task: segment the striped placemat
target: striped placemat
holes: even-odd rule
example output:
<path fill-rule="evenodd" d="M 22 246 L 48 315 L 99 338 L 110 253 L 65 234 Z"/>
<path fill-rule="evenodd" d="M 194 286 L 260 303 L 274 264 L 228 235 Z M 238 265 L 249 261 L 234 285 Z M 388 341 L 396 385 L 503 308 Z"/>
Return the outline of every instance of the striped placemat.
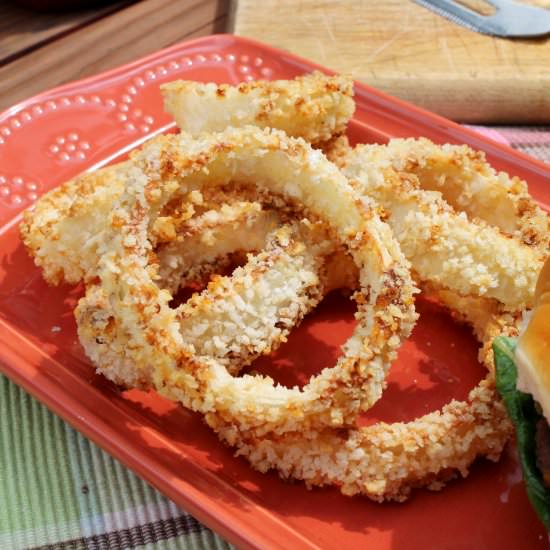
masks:
<path fill-rule="evenodd" d="M 0 376 L 0 549 L 46 548 L 51 549 L 126 549 L 131 548 L 164 549 L 225 549 L 230 547 L 226 542 L 93 444 L 4 377 Z M 550 163 L 550 127 L 473 127 L 487 136 Z"/>
<path fill-rule="evenodd" d="M 0 380 L 0 549 L 46 548 L 65 549 L 117 549 L 140 548 L 193 549 L 226 549 L 230 546 L 209 530 L 55 415 L 20 388 L 2 376 Z"/>

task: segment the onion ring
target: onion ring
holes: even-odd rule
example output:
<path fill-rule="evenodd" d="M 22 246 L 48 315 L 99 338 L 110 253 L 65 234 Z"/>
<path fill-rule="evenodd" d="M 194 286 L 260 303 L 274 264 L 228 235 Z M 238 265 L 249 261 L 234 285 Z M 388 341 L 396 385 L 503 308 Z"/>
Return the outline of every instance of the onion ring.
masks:
<path fill-rule="evenodd" d="M 354 111 L 353 84 L 350 78 L 339 76 L 327 76 L 318 72 L 288 81 L 244 83 L 236 87 L 182 81 L 164 85 L 163 90 L 167 111 L 175 113 L 179 126 L 194 134 L 202 131 L 216 129 L 222 130 L 232 122 L 240 126 L 251 124 L 263 127 L 272 125 L 290 134 L 323 144 L 343 132 Z M 63 282 L 74 284 L 84 279 L 93 278 L 98 259 L 97 253 L 98 239 L 108 212 L 119 196 L 132 164 L 125 162 L 88 174 L 84 174 L 45 194 L 34 207 L 26 211 L 20 229 L 23 241 L 49 284 L 56 285 Z M 184 213 L 188 217 L 200 208 L 188 200 L 189 209 Z M 207 116 L 201 118 L 199 111 Z"/>
<path fill-rule="evenodd" d="M 156 280 L 158 286 L 175 294 L 180 286 L 206 281 L 224 265 L 228 256 L 246 252 L 257 251 L 264 247 L 269 233 L 275 229 L 279 220 L 275 212 L 263 210 L 258 203 L 237 202 L 230 205 L 224 205 L 218 210 L 206 212 L 190 220 L 185 231 L 178 235 L 175 241 L 162 245 L 156 252 L 159 274 Z M 100 372 L 118 385 L 146 389 L 152 385 L 152 368 L 143 373 L 125 360 L 123 351 L 127 342 L 126 335 L 117 325 L 105 292 L 97 283 L 88 285 L 85 296 L 80 300 L 75 313 L 80 341 Z M 237 372 L 243 365 L 243 353 L 237 353 L 233 342 L 231 360 L 226 365 L 230 372 Z M 267 342 L 263 347 L 275 347 L 277 342 Z M 219 238 L 222 233 L 225 239 Z M 285 335 L 281 334 L 281 342 Z"/>
<path fill-rule="evenodd" d="M 207 422 L 227 444 L 238 447 L 237 454 L 245 456 L 259 471 L 275 468 L 282 477 L 303 479 L 309 486 L 337 484 L 344 494 L 362 494 L 374 500 L 406 500 L 413 488 L 421 486 L 437 489 L 458 473 L 465 476 L 473 460 L 481 454 L 496 461 L 511 433 L 510 424 L 495 390 L 491 343 L 497 334 L 517 335 L 520 312 L 508 312 L 495 300 L 473 297 L 464 297 L 428 282 L 423 287 L 451 309 L 464 321 L 472 325 L 481 344 L 480 360 L 488 370 L 487 377 L 472 391 L 465 402 L 452 401 L 439 412 L 434 412 L 410 423 L 379 424 L 345 433 L 328 429 L 308 434 L 287 434 L 257 438 L 240 433 L 213 413 L 206 415 Z"/>
<path fill-rule="evenodd" d="M 215 411 L 245 431 L 253 430 L 258 433 L 279 432 L 324 426 L 340 426 L 353 421 L 359 410 L 366 408 L 379 398 L 387 368 L 403 336 L 409 333 L 415 318 L 413 303 L 414 288 L 409 278 L 408 265 L 392 238 L 388 227 L 377 218 L 375 209 L 366 198 L 359 201 L 339 171 L 302 140 L 289 138 L 283 133 L 249 128 L 233 129 L 195 142 L 186 135 L 161 137 L 149 142 L 142 151 L 132 156 L 136 172 L 114 209 L 102 252 L 98 274 L 118 322 L 128 334 L 126 354 L 138 368 L 155 365 L 153 377 L 156 389 L 162 394 L 177 398 L 187 407 L 204 412 Z M 334 368 L 325 370 L 301 390 L 276 387 L 271 379 L 247 376 L 237 379 L 231 377 L 223 366 L 211 359 L 200 362 L 182 340 L 177 319 L 182 311 L 169 308 L 170 293 L 160 290 L 151 279 L 152 269 L 145 261 L 152 247 L 146 235 L 164 204 L 176 196 L 230 180 L 245 181 L 303 204 L 309 213 L 328 223 L 330 230 L 346 247 L 360 269 L 360 290 L 356 293 L 358 304 L 358 327 L 346 346 L 344 355 Z M 279 244 L 291 250 L 294 241 L 283 239 Z M 228 329 L 241 327 L 234 318 Z M 242 315 L 242 311 L 232 310 L 232 315 Z"/>
<path fill-rule="evenodd" d="M 425 486 L 431 489 L 440 489 L 444 483 L 459 474 L 465 477 L 472 462 L 480 455 L 496 461 L 511 433 L 511 426 L 495 387 L 491 343 L 496 335 L 517 336 L 522 311 L 507 311 L 497 300 L 472 296 L 461 296 L 432 282 L 425 282 L 421 286 L 425 292 L 434 296 L 461 320 L 471 325 L 481 345 L 479 358 L 488 370 L 487 376 L 470 392 L 466 401 L 453 401 L 437 412 L 430 413 L 412 422 L 391 424 L 381 423 L 365 428 L 342 430 L 326 429 L 311 433 L 260 437 L 240 433 L 214 413 L 206 414 L 206 421 L 226 443 L 237 448 L 237 455 L 245 456 L 255 468 L 263 472 L 273 468 L 284 478 L 303 479 L 308 486 L 336 485 L 347 495 L 360 494 L 376 501 L 392 500 L 401 501 L 408 499 L 413 488 Z"/>
<path fill-rule="evenodd" d="M 353 83 L 350 77 L 340 76 L 326 76 L 318 71 L 289 80 L 244 82 L 236 86 L 210 83 L 206 84 L 190 81 L 177 81 L 161 85 L 161 89 L 164 99 L 165 110 L 174 117 L 179 127 L 194 136 L 207 132 L 217 132 L 229 127 L 241 127 L 252 125 L 264 128 L 269 127 L 281 129 L 290 136 L 303 138 L 312 143 L 327 141 L 335 135 L 343 133 L 355 109 L 353 98 Z"/>
<path fill-rule="evenodd" d="M 469 220 L 464 213 L 457 213 L 442 198 L 440 193 L 421 189 L 417 178 L 404 172 L 397 173 L 386 159 L 388 155 L 384 146 L 365 146 L 359 145 L 345 157 L 342 170 L 359 193 L 368 195 L 381 204 L 388 214 L 386 220 L 389 224 L 404 253 L 421 280 L 439 282 L 461 294 L 494 297 L 510 309 L 520 309 L 531 305 L 538 273 L 542 264 L 538 253 L 532 248 L 505 235 L 482 220 Z"/>
<path fill-rule="evenodd" d="M 263 212 L 258 226 L 266 243 L 264 251 L 250 259 L 245 266 L 234 271 L 231 277 L 216 277 L 203 292 L 194 294 L 189 301 L 179 308 L 179 331 L 188 346 L 193 346 L 197 358 L 214 358 L 233 375 L 260 355 L 269 353 L 283 342 L 292 328 L 335 286 L 343 284 L 342 274 L 352 281 L 355 270 L 346 271 L 343 265 L 354 268 L 349 261 L 340 264 L 340 269 L 330 275 L 322 266 L 323 260 L 334 253 L 334 244 L 326 239 L 321 225 L 302 220 L 297 228 L 285 226 L 266 233 L 273 220 L 272 214 Z M 118 321 L 107 295 L 100 284 L 90 285 L 75 311 L 80 341 L 100 372 L 117 384 L 129 387 L 149 388 L 153 385 L 153 367 L 140 369 L 126 360 L 124 351 L 128 342 L 128 333 Z M 218 264 L 218 258 L 235 251 L 227 247 L 232 244 L 241 246 L 242 227 L 231 224 L 244 214 L 248 215 L 247 206 L 239 205 L 233 209 L 233 217 L 220 222 L 216 229 L 226 234 L 218 257 L 213 257 L 209 251 L 195 259 L 196 265 L 182 278 L 195 281 L 203 266 L 215 268 Z M 246 298 L 257 297 L 252 303 L 244 303 L 240 289 L 246 286 Z M 298 240 L 291 244 L 290 238 L 293 231 L 303 236 L 303 241 Z M 227 331 L 227 324 L 239 324 L 239 330 Z M 272 300 L 260 299 L 270 288 Z M 264 246 L 253 239 L 247 245 L 256 244 L 256 249 Z M 244 309 L 241 315 L 235 315 L 233 311 Z M 186 266 L 178 264 L 177 273 Z M 213 220 L 208 216 L 207 224 L 212 224 Z M 161 278 L 159 282 L 161 287 L 165 282 Z M 184 239 L 182 249 L 188 244 Z M 171 273 L 170 281 L 175 281 Z"/>
<path fill-rule="evenodd" d="M 490 344 L 495 335 L 500 333 L 517 334 L 517 320 L 507 312 L 499 313 L 495 300 L 490 314 L 478 315 L 475 308 L 459 308 L 465 298 L 444 290 L 438 297 L 460 311 L 461 318 L 472 325 L 482 344 L 480 358 L 488 370 L 488 376 L 471 390 L 466 401 L 454 400 L 441 409 L 410 422 L 389 424 L 381 422 L 368 427 L 343 430 L 326 429 L 319 432 L 258 437 L 240 433 L 214 413 L 206 414 L 205 419 L 223 441 L 238 449 L 236 454 L 246 457 L 253 467 L 263 472 L 274 468 L 282 478 L 302 479 L 309 486 L 337 485 L 345 495 L 362 495 L 379 502 L 386 500 L 404 501 L 408 498 L 413 488 L 422 487 L 438 490 L 458 473 L 465 477 L 471 464 L 479 455 L 497 461 L 511 433 L 511 426 L 494 386 L 494 369 L 490 352 Z"/>
<path fill-rule="evenodd" d="M 484 152 L 474 150 L 465 145 L 436 145 L 426 138 L 411 139 L 392 139 L 379 153 L 399 171 L 414 174 L 419 177 L 421 188 L 439 191 L 447 202 L 458 210 L 466 212 L 469 217 L 481 219 L 540 251 L 542 256 L 546 256 L 549 250 L 550 236 L 550 227 L 547 214 L 542 210 L 528 192 L 527 184 L 518 177 L 511 177 L 502 171 L 498 173 L 487 163 Z"/>

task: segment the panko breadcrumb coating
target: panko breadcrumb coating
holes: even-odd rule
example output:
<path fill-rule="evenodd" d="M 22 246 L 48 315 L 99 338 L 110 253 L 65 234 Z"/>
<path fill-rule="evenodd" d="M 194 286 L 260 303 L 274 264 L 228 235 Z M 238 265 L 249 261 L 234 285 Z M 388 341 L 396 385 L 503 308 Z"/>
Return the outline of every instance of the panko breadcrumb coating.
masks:
<path fill-rule="evenodd" d="M 498 172 L 487 162 L 484 152 L 474 150 L 467 146 L 450 144 L 436 145 L 426 138 L 414 139 L 392 139 L 383 149 L 379 148 L 378 153 L 390 162 L 399 171 L 415 174 L 419 179 L 422 188 L 441 192 L 444 199 L 457 210 L 463 211 L 472 219 L 479 218 L 513 236 L 526 244 L 539 250 L 543 258 L 549 253 L 550 227 L 548 217 L 528 192 L 527 184 L 518 177 L 511 177 L 503 172 Z"/>
<path fill-rule="evenodd" d="M 242 257 L 249 252 L 258 252 L 265 246 L 267 237 L 282 221 L 281 216 L 274 210 L 264 209 L 259 202 L 237 201 L 230 203 L 222 203 L 216 210 L 209 210 L 191 218 L 186 225 L 173 232 L 173 238 L 157 247 L 155 252 L 159 267 L 159 277 L 157 284 L 175 294 L 179 288 L 195 282 L 204 280 L 209 273 L 216 273 L 224 259 L 236 254 Z"/>
<path fill-rule="evenodd" d="M 411 422 L 390 424 L 380 423 L 364 428 L 352 428 L 345 431 L 328 429 L 297 434 L 287 433 L 276 436 L 257 437 L 239 432 L 213 412 L 205 416 L 207 422 L 225 442 L 237 448 L 237 455 L 243 456 L 257 469 L 264 472 L 273 468 L 283 478 L 301 479 L 310 487 L 336 484 L 345 495 L 362 495 L 379 502 L 389 500 L 402 501 L 407 499 L 414 488 L 421 487 L 438 490 L 457 475 L 465 477 L 475 459 L 482 456 L 497 461 L 512 432 L 511 424 L 495 387 L 492 342 L 497 335 L 517 336 L 522 315 L 520 310 L 509 312 L 495 299 L 459 295 L 432 282 L 424 282 L 421 289 L 448 307 L 458 319 L 471 325 L 481 344 L 479 355 L 480 362 L 487 368 L 487 376 L 469 394 L 465 401 L 454 400 L 439 411 L 435 411 Z"/>
<path fill-rule="evenodd" d="M 190 81 L 177 81 L 161 85 L 161 89 L 164 99 L 165 110 L 174 117 L 179 128 L 195 136 L 203 132 L 218 132 L 230 127 L 241 127 L 249 125 L 282 129 L 290 136 L 302 138 L 312 143 L 327 141 L 335 135 L 343 133 L 356 108 L 353 99 L 353 82 L 351 78 L 339 75 L 330 76 L 315 72 L 289 80 L 244 82 L 236 86 L 210 83 L 206 84 Z"/>
<path fill-rule="evenodd" d="M 453 400 L 439 411 L 434 411 L 410 422 L 387 423 L 381 422 L 364 428 L 330 429 L 273 435 L 269 434 L 262 437 L 240 432 L 214 412 L 205 416 L 207 422 L 225 442 L 237 449 L 237 455 L 243 456 L 259 471 L 275 470 L 283 479 L 302 479 L 309 487 L 335 485 L 346 495 L 362 495 L 376 501 L 405 501 L 415 487 L 423 487 L 439 491 L 449 480 L 459 476 L 465 477 L 475 459 L 483 456 L 494 461 L 498 459 L 512 432 L 511 424 L 495 386 L 492 342 L 497 335 L 517 336 L 522 315 L 520 310 L 513 312 L 505 310 L 497 300 L 472 296 L 465 297 L 431 282 L 422 283 L 422 290 L 450 309 L 458 319 L 471 325 L 481 345 L 478 359 L 487 368 L 487 375 L 469 394 L 465 401 Z"/>
<path fill-rule="evenodd" d="M 166 109 L 174 115 L 181 129 L 193 135 L 206 131 L 220 131 L 231 125 L 240 127 L 249 124 L 261 127 L 272 127 L 282 129 L 288 134 L 321 144 L 343 133 L 355 109 L 352 79 L 341 76 L 328 76 L 318 72 L 288 81 L 242 83 L 238 86 L 206 84 L 189 81 L 179 81 L 162 85 Z M 21 232 L 24 242 L 49 284 L 75 283 L 85 278 L 94 276 L 93 271 L 97 264 L 97 242 L 105 217 L 121 192 L 123 181 L 131 164 L 123 163 L 116 166 L 108 167 L 91 174 L 84 174 L 45 194 L 31 210 L 25 212 Z M 190 199 L 186 216 L 192 216 L 195 211 L 200 211 L 200 206 Z"/>
<path fill-rule="evenodd" d="M 510 424 L 496 392 L 492 381 L 485 380 L 470 392 L 466 401 L 452 401 L 441 409 L 408 423 L 379 423 L 365 428 L 345 431 L 328 430 L 313 433 L 283 434 L 279 438 L 271 437 L 236 436 L 235 431 L 231 426 L 221 424 L 215 414 L 208 414 L 205 419 L 224 441 L 237 448 L 237 455 L 244 456 L 254 468 L 262 472 L 275 469 L 282 478 L 304 480 L 308 487 L 334 485 L 347 495 L 362 495 L 376 501 L 405 501 L 414 488 L 423 487 L 439 490 L 451 479 L 460 474 L 464 478 L 475 459 L 484 456 L 496 462 L 511 434 Z"/>
<path fill-rule="evenodd" d="M 328 159 L 339 167 L 340 167 L 344 164 L 347 157 L 351 152 L 352 148 L 346 135 L 338 135 L 325 142 L 321 143 L 317 146 L 325 155 Z"/>
<path fill-rule="evenodd" d="M 510 309 L 521 309 L 532 305 L 535 285 L 542 263 L 536 250 L 504 234 L 481 219 L 469 220 L 464 212 L 457 213 L 442 197 L 439 192 L 422 190 L 417 176 L 403 172 L 398 173 L 386 156 L 385 147 L 379 146 L 359 145 L 347 155 L 342 168 L 344 173 L 359 192 L 376 200 L 386 210 L 386 218 L 405 255 L 421 279 L 440 283 L 453 290 L 465 295 L 494 297 Z"/>
<path fill-rule="evenodd" d="M 392 237 L 388 226 L 381 222 L 376 214 L 376 207 L 367 200 L 359 200 L 342 174 L 323 155 L 301 139 L 290 138 L 281 132 L 247 127 L 193 139 L 185 134 L 157 137 L 132 156 L 132 164 L 140 173 L 127 180 L 125 188 L 109 219 L 97 273 L 113 310 L 115 322 L 128 337 L 125 355 L 142 371 L 154 364 L 153 382 L 160 394 L 180 400 L 187 407 L 203 412 L 215 411 L 245 432 L 261 433 L 293 431 L 322 426 L 341 426 L 354 419 L 358 411 L 369 406 L 380 397 L 387 368 L 403 338 L 409 334 L 416 318 L 413 302 L 414 289 L 407 263 Z M 211 357 L 199 362 L 194 347 L 186 344 L 180 331 L 179 318 L 185 309 L 169 307 L 170 293 L 159 288 L 152 279 L 155 268 L 146 261 L 151 249 L 147 233 L 166 202 L 207 186 L 225 184 L 231 179 L 250 183 L 303 205 L 306 211 L 328 224 L 331 238 L 342 243 L 360 268 L 356 330 L 344 348 L 344 354 L 334 367 L 325 369 L 301 390 L 277 386 L 271 379 L 255 376 L 231 377 L 224 366 Z M 247 291 L 253 289 L 248 282 L 239 292 L 243 299 L 241 308 L 232 298 L 235 292 L 228 290 L 220 304 L 227 309 L 226 332 L 230 333 L 248 331 Z M 281 236 L 278 243 L 287 251 L 293 250 L 294 239 Z M 256 299 L 268 302 L 275 298 L 262 292 Z"/>
<path fill-rule="evenodd" d="M 56 285 L 64 282 L 74 284 L 85 278 L 97 265 L 98 260 L 97 251 L 102 230 L 110 214 L 114 201 L 122 192 L 129 167 L 128 163 L 122 163 L 91 173 L 87 173 L 67 182 L 43 195 L 32 208 L 24 211 L 20 231 L 23 241 L 34 260 L 36 265 L 42 269 L 44 279 L 50 284 Z"/>
<path fill-rule="evenodd" d="M 231 276 L 217 277 L 200 293 L 196 293 L 184 304 L 178 308 L 179 331 L 187 346 L 193 347 L 196 358 L 207 360 L 211 358 L 224 365 L 230 373 L 235 374 L 261 354 L 267 354 L 285 341 L 288 334 L 331 288 L 334 275 L 325 277 L 322 265 L 327 256 L 334 253 L 334 243 L 327 239 L 322 226 L 304 221 L 294 227 L 282 226 L 263 236 L 265 250 L 249 258 L 246 265 L 235 270 Z M 101 285 L 91 285 L 75 311 L 80 341 L 100 372 L 120 386 L 145 388 L 152 387 L 154 369 L 147 364 L 142 370 L 133 365 L 130 369 L 125 358 L 125 347 L 127 343 L 127 332 L 117 318 Z M 228 226 L 225 220 L 217 220 L 230 236 L 227 242 L 231 244 L 231 229 L 237 236 L 242 235 L 241 229 Z M 204 261 L 210 262 L 212 258 L 197 253 L 196 269 Z"/>

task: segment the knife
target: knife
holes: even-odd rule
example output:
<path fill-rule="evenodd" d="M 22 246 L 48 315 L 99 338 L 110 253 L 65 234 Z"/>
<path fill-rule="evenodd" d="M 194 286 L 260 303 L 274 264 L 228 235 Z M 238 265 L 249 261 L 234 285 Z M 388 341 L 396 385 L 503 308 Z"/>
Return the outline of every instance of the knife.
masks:
<path fill-rule="evenodd" d="M 507 0 L 484 0 L 495 8 L 495 12 L 490 15 L 483 15 L 469 8 L 455 0 L 414 0 L 415 2 L 456 23 L 476 32 L 493 36 L 509 38 L 534 37 L 550 34 L 550 11 L 543 8 L 520 4 Z"/>

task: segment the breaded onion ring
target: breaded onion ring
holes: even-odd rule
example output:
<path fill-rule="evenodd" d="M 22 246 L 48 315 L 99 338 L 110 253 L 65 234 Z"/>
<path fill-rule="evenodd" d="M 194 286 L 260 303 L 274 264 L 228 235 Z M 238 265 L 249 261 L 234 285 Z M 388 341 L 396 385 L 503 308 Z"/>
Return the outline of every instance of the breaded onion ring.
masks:
<path fill-rule="evenodd" d="M 122 163 L 90 173 L 84 174 L 44 194 L 34 206 L 23 213 L 23 221 L 19 227 L 22 239 L 29 252 L 34 258 L 35 264 L 42 269 L 44 278 L 49 284 L 56 285 L 64 282 L 72 284 L 77 283 L 96 267 L 98 260 L 97 249 L 101 232 L 112 208 L 113 203 L 122 191 L 129 166 L 128 163 Z"/>
<path fill-rule="evenodd" d="M 217 132 L 229 127 L 242 127 L 248 125 L 277 128 L 294 137 L 301 137 L 312 143 L 327 141 L 335 135 L 345 132 L 346 126 L 355 109 L 353 98 L 353 83 L 350 77 L 340 76 L 326 76 L 319 71 L 289 80 L 244 82 L 236 86 L 210 83 L 206 84 L 193 81 L 175 81 L 160 86 L 164 99 L 165 110 L 174 117 L 179 128 L 195 136 L 203 132 Z"/>
<path fill-rule="evenodd" d="M 157 250 L 160 277 L 156 282 L 160 288 L 167 288 L 172 294 L 188 284 L 201 283 L 227 265 L 226 259 L 247 252 L 255 252 L 267 247 L 266 252 L 251 260 L 247 266 L 234 272 L 231 277 L 219 278 L 200 295 L 194 296 L 184 307 L 188 316 L 180 324 L 182 334 L 188 343 L 192 343 L 198 356 L 211 355 L 224 364 L 230 373 L 235 374 L 260 355 L 270 353 L 286 340 L 287 335 L 318 302 L 325 295 L 333 289 L 344 288 L 354 289 L 357 285 L 357 268 L 345 253 L 328 240 L 321 224 L 312 224 L 306 220 L 300 221 L 300 233 L 304 238 L 291 263 L 286 264 L 284 273 L 278 268 L 282 267 L 282 259 L 269 254 L 274 241 L 288 230 L 274 230 L 280 214 L 263 209 L 259 203 L 236 202 L 191 219 L 186 229 L 173 241 Z M 117 325 L 109 302 L 100 285 L 91 283 L 75 312 L 79 338 L 100 373 L 120 386 L 146 389 L 152 386 L 152 368 L 143 373 L 125 360 L 124 351 L 127 340 Z M 252 341 L 247 331 L 227 333 L 225 323 L 228 312 L 227 307 L 216 308 L 215 304 L 231 287 L 235 288 L 245 284 L 251 273 L 255 274 L 251 286 L 258 285 L 258 292 L 272 293 L 277 299 L 269 301 L 265 309 L 263 300 L 252 310 L 255 335 Z M 218 330 L 221 336 L 204 334 Z M 309 271 L 303 270 L 306 263 L 310 266 Z"/>
<path fill-rule="evenodd" d="M 520 309 L 531 305 L 538 272 L 541 266 L 540 257 L 535 250 L 503 234 L 497 229 L 480 220 L 469 220 L 464 213 L 458 213 L 443 200 L 439 192 L 421 190 L 417 178 L 404 172 L 398 174 L 386 158 L 384 146 L 359 145 L 345 157 L 342 168 L 344 173 L 359 192 L 375 199 L 387 211 L 387 220 L 404 253 L 421 280 L 438 282 L 464 295 L 495 297 L 510 309 Z"/>
<path fill-rule="evenodd" d="M 237 454 L 246 457 L 254 467 L 263 472 L 273 468 L 284 478 L 302 479 L 310 486 L 337 485 L 345 495 L 361 494 L 375 501 L 393 500 L 402 501 L 408 498 L 412 489 L 424 486 L 433 489 L 440 489 L 444 483 L 459 474 L 465 477 L 473 461 L 481 456 L 497 461 L 511 433 L 511 427 L 495 388 L 491 343 L 496 335 L 516 336 L 521 318 L 521 311 L 507 312 L 497 300 L 472 296 L 464 297 L 433 283 L 424 283 L 423 290 L 453 311 L 457 318 L 471 325 L 481 344 L 479 358 L 488 370 L 487 376 L 469 394 L 465 401 L 453 401 L 443 408 L 408 423 L 380 423 L 364 428 L 344 430 L 327 429 L 297 434 L 268 435 L 261 437 L 241 433 L 214 413 L 206 414 L 207 422 L 225 442 L 237 448 Z"/>
<path fill-rule="evenodd" d="M 163 85 L 166 109 L 174 115 L 180 127 L 194 135 L 203 131 L 222 130 L 232 124 L 241 127 L 248 124 L 264 127 L 271 126 L 282 129 L 291 135 L 322 144 L 343 132 L 354 111 L 353 84 L 350 78 L 341 76 L 327 76 L 317 72 L 288 81 L 244 83 L 236 87 L 180 81 Z M 123 163 L 89 174 L 84 174 L 45 194 L 32 209 L 26 211 L 20 229 L 23 240 L 38 267 L 42 268 L 45 280 L 51 284 L 76 283 L 85 278 L 94 276 L 93 271 L 97 265 L 97 240 L 108 212 L 121 192 L 130 164 Z M 183 213 L 188 217 L 199 209 L 190 201 L 189 210 Z"/>
<path fill-rule="evenodd" d="M 219 434 L 223 440 L 238 447 L 238 454 L 246 455 L 256 468 L 263 470 L 274 466 L 283 477 L 303 478 L 309 486 L 335 484 L 346 494 L 362 494 L 374 500 L 405 500 L 413 488 L 423 486 L 438 490 L 448 480 L 460 473 L 465 476 L 475 458 L 485 456 L 496 461 L 510 433 L 510 426 L 494 391 L 490 345 L 493 337 L 504 330 L 514 335 L 518 316 L 501 311 L 497 301 L 461 297 L 441 289 L 439 299 L 456 310 L 460 318 L 471 321 L 480 339 L 484 344 L 479 357 L 489 370 L 488 377 L 475 388 L 464 402 L 453 401 L 439 412 L 434 412 L 410 423 L 380 424 L 361 429 L 337 430 L 326 429 L 319 431 L 296 434 L 288 433 L 278 436 L 269 435 L 258 438 L 240 433 L 214 413 L 207 414 L 207 421 Z M 426 288 L 433 294 L 440 289 Z M 277 281 L 283 288 L 286 281 Z M 277 288 L 269 286 L 272 292 L 277 292 Z"/>
<path fill-rule="evenodd" d="M 379 398 L 387 368 L 403 338 L 409 334 L 415 319 L 412 285 L 407 265 L 387 226 L 376 216 L 376 208 L 366 199 L 358 200 L 342 174 L 318 152 L 300 139 L 293 139 L 280 132 L 247 127 L 193 140 L 186 135 L 160 137 L 153 140 L 131 158 L 135 169 L 112 213 L 101 251 L 98 274 L 118 325 L 127 335 L 126 357 L 142 372 L 154 364 L 153 377 L 156 389 L 162 394 L 178 399 L 187 407 L 203 412 L 214 411 L 244 431 L 253 430 L 257 433 L 279 432 L 349 424 L 361 409 L 367 408 Z M 151 246 L 147 236 L 164 204 L 175 197 L 209 186 L 226 183 L 231 180 L 244 181 L 302 204 L 308 213 L 327 223 L 334 238 L 345 246 L 360 270 L 360 290 L 356 293 L 358 325 L 336 366 L 323 371 L 301 390 L 275 386 L 271 379 L 249 376 L 232 378 L 223 365 L 212 359 L 198 360 L 193 347 L 186 344 L 179 329 L 179 319 L 185 310 L 169 308 L 170 294 L 153 283 L 154 268 L 146 262 Z M 238 290 L 243 300 L 232 301 L 226 324 L 227 331 L 242 331 L 248 322 L 245 287 Z M 278 240 L 279 249 L 290 255 L 296 242 L 291 234 Z M 226 300 L 233 299 L 234 292 L 224 294 Z"/>
<path fill-rule="evenodd" d="M 528 192 L 527 184 L 517 177 L 511 177 L 503 172 L 497 172 L 488 163 L 483 152 L 473 150 L 465 145 L 436 145 L 426 138 L 414 139 L 391 139 L 387 146 L 379 149 L 379 154 L 390 162 L 397 170 L 417 175 L 422 188 L 441 192 L 444 199 L 458 210 L 466 212 L 469 217 L 481 219 L 529 245 L 537 248 L 543 257 L 549 253 L 550 227 L 547 214 L 542 210 Z"/>
<path fill-rule="evenodd" d="M 238 268 L 231 277 L 216 277 L 204 291 L 191 297 L 185 308 L 180 308 L 178 331 L 198 357 L 213 357 L 230 372 L 235 373 L 262 353 L 268 353 L 282 341 L 290 329 L 318 302 L 320 285 L 314 270 L 306 268 L 291 254 L 274 253 L 269 246 L 266 251 L 257 256 L 243 268 Z M 129 333 L 119 321 L 107 295 L 101 285 L 91 285 L 75 311 L 80 341 L 99 371 L 117 384 L 129 387 L 150 388 L 154 383 L 154 365 L 137 365 L 127 362 L 124 352 L 129 340 Z M 235 289 L 248 282 L 247 293 L 254 298 L 244 315 L 235 315 L 233 311 L 236 306 L 245 303 Z M 282 291 L 274 294 L 275 300 L 261 300 L 268 284 L 287 282 Z M 227 330 L 233 327 L 236 320 L 239 330 Z M 228 301 L 228 296 L 233 296 L 233 301 Z M 257 270 L 262 277 L 255 277 Z"/>
<path fill-rule="evenodd" d="M 216 210 L 209 210 L 190 219 L 186 225 L 177 229 L 170 227 L 173 238 L 157 247 L 155 252 L 159 267 L 159 278 L 157 284 L 175 294 L 179 288 L 205 279 L 210 273 L 215 273 L 224 259 L 236 254 L 244 255 L 249 252 L 256 252 L 262 249 L 266 243 L 267 235 L 281 223 L 281 217 L 276 211 L 263 209 L 261 204 L 257 202 L 236 201 L 228 204 L 223 202 Z M 168 217 L 167 224 L 172 221 Z"/>
<path fill-rule="evenodd" d="M 195 293 L 188 302 L 178 308 L 179 331 L 187 346 L 192 346 L 197 358 L 214 358 L 234 375 L 260 355 L 269 353 L 285 341 L 288 334 L 335 284 L 342 284 L 343 264 L 335 274 L 327 274 L 322 264 L 334 251 L 334 244 L 328 240 L 321 224 L 312 224 L 305 219 L 294 227 L 284 226 L 266 234 L 265 229 L 272 223 L 273 215 L 265 212 L 256 217 L 263 221 L 257 228 L 264 232 L 262 243 L 256 242 L 257 247 L 266 249 L 255 256 L 249 256 L 248 264 L 235 270 L 230 277 L 217 277 L 200 293 Z M 153 384 L 154 367 L 148 365 L 143 370 L 128 362 L 125 356 L 128 333 L 118 321 L 107 295 L 100 284 L 91 285 L 75 310 L 80 341 L 100 372 L 117 384 L 129 387 L 150 388 Z M 227 217 L 214 229 L 224 231 L 229 238 L 224 240 L 221 256 L 241 249 L 242 229 L 227 222 Z M 218 257 L 213 258 L 207 248 L 206 253 L 198 254 L 193 267 L 188 264 L 178 265 L 178 273 L 186 265 L 192 269 L 181 277 L 185 280 L 195 280 L 203 265 L 214 268 L 218 265 Z M 302 235 L 303 241 L 290 241 L 293 234 Z M 234 206 L 234 219 L 239 218 L 239 207 Z M 351 269 L 347 276 L 351 281 L 355 270 Z M 241 213 L 246 213 L 247 207 L 241 206 Z M 246 295 L 242 296 L 241 288 L 246 288 Z M 235 244 L 235 251 L 228 248 L 231 244 Z M 157 282 L 162 287 L 165 282 L 161 279 Z M 186 243 L 184 239 L 181 244 L 184 250 Z M 238 330 L 229 330 L 236 324 Z M 353 268 L 349 261 L 344 264 Z M 246 244 L 251 245 L 255 239 Z"/>
<path fill-rule="evenodd" d="M 346 496 L 359 494 L 380 502 L 386 500 L 404 501 L 408 498 L 412 489 L 424 486 L 433 489 L 440 489 L 444 483 L 459 474 L 465 477 L 474 460 L 481 456 L 497 461 L 511 433 L 511 427 L 502 403 L 495 390 L 493 365 L 490 344 L 495 335 L 504 332 L 511 335 L 517 334 L 518 319 L 506 312 L 500 312 L 496 301 L 490 301 L 492 306 L 482 314 L 463 298 L 449 291 L 443 291 L 439 297 L 445 304 L 457 309 L 461 318 L 472 325 L 482 345 L 480 358 L 488 370 L 487 377 L 472 390 L 465 401 L 454 400 L 439 411 L 432 412 L 410 422 L 387 423 L 381 422 L 367 427 L 344 430 L 327 429 L 314 432 L 293 433 L 258 437 L 253 434 L 240 433 L 213 412 L 205 416 L 206 421 L 226 443 L 237 448 L 237 454 L 246 457 L 253 467 L 263 472 L 274 468 L 282 478 L 293 478 L 305 481 L 308 486 L 337 485 Z"/>

